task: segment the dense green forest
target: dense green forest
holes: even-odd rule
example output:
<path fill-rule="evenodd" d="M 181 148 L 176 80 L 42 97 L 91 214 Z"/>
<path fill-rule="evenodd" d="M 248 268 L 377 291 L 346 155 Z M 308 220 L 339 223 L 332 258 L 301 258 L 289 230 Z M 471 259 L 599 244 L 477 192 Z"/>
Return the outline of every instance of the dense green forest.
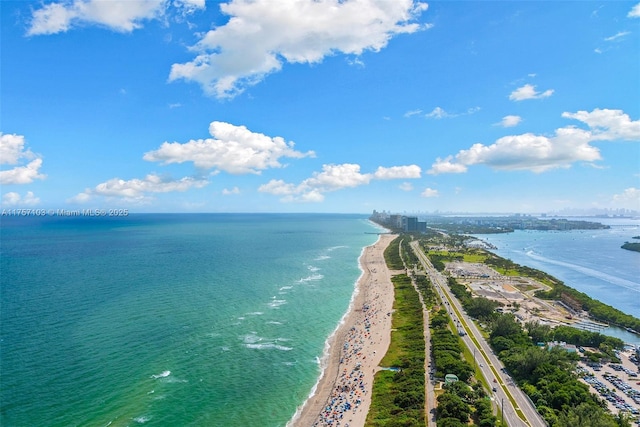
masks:
<path fill-rule="evenodd" d="M 590 392 L 588 386 L 580 382 L 574 371 L 578 355 L 558 348 L 549 349 L 536 346 L 533 341 L 511 314 L 503 314 L 496 317 L 491 326 L 490 343 L 510 374 L 522 389 L 531 399 L 539 412 L 551 427 L 615 427 L 630 426 L 628 420 L 613 415 L 607 411 L 606 406 L 600 399 Z M 552 330 L 535 339 L 549 340 L 554 336 Z M 577 336 L 586 339 L 587 335 L 581 335 L 579 330 Z M 528 325 L 532 330 L 537 325 Z M 601 343 L 601 348 L 607 344 Z M 584 418 L 587 413 L 589 418 Z"/>
<path fill-rule="evenodd" d="M 430 321 L 432 358 L 435 364 L 435 376 L 442 379 L 447 374 L 455 374 L 460 381 L 444 386 L 443 393 L 437 397 L 437 427 L 461 427 L 469 425 L 469 420 L 475 425 L 486 427 L 496 426 L 496 421 L 490 401 L 479 383 L 473 379 L 473 367 L 462 358 L 463 346 L 458 336 L 452 333 L 449 328 L 450 320 L 445 310 L 441 309 L 433 313 Z"/>

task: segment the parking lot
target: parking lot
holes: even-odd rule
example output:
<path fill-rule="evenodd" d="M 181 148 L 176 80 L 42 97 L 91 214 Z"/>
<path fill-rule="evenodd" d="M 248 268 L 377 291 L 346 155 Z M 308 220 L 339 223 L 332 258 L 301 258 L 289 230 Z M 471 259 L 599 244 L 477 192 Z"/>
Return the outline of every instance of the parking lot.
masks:
<path fill-rule="evenodd" d="M 586 384 L 590 386 L 592 392 L 604 399 L 612 413 L 616 414 L 621 411 L 631 414 L 636 417 L 640 417 L 640 376 L 638 375 L 637 368 L 630 359 L 632 351 L 619 352 L 619 354 L 622 364 L 589 364 L 590 366 L 583 362 L 579 362 L 578 373 Z"/>

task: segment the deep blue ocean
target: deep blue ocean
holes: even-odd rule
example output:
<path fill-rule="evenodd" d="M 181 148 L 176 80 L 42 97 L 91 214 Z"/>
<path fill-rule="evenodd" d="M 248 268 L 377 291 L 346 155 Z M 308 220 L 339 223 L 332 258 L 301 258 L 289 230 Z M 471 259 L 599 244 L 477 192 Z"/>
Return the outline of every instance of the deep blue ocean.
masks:
<path fill-rule="evenodd" d="M 374 243 L 378 229 L 361 215 L 297 214 L 136 214 L 123 218 L 2 218 L 0 236 L 0 423 L 3 427 L 42 426 L 284 426 L 311 392 L 319 374 L 327 337 L 333 332 L 348 308 L 360 270 L 357 262 L 364 246 Z M 501 248 L 499 253 L 521 263 L 529 260 L 572 286 L 636 316 L 640 315 L 638 272 L 640 254 L 619 249 L 621 243 L 640 233 L 637 225 L 598 231 L 551 233 L 519 232 L 508 235 L 484 236 Z M 581 250 L 569 249 L 575 243 Z"/>

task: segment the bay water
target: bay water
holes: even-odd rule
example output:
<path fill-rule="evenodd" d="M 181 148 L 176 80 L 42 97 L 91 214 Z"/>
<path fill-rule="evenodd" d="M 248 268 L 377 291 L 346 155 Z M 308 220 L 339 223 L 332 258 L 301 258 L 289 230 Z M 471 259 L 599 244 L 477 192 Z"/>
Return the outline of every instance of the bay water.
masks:
<path fill-rule="evenodd" d="M 520 264 L 549 273 L 569 286 L 635 317 L 640 317 L 640 253 L 620 248 L 626 242 L 640 242 L 632 237 L 640 236 L 640 220 L 627 218 L 576 218 L 610 225 L 610 229 L 590 230 L 550 231 L 516 230 L 514 233 L 474 235 L 498 248 L 491 252 Z M 629 343 L 640 345 L 640 336 L 615 328 L 610 328 L 602 332 L 620 338 Z"/>

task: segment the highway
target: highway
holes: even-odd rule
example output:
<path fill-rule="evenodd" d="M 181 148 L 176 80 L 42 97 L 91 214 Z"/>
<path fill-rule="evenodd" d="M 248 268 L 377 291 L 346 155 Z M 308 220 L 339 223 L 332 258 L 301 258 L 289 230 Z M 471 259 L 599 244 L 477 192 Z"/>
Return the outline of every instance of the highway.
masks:
<path fill-rule="evenodd" d="M 450 292 L 444 276 L 435 269 L 420 247 L 418 241 L 413 241 L 410 245 L 423 266 L 440 297 L 445 304 L 451 317 L 459 328 L 466 332 L 462 338 L 464 342 L 473 353 L 477 364 L 482 373 L 489 383 L 497 390 L 492 393 L 492 397 L 498 408 L 498 420 L 504 418 L 506 424 L 510 427 L 546 427 L 547 425 L 528 398 L 505 372 L 502 364 L 482 336 L 478 328 L 466 314 L 457 299 Z M 513 398 L 515 405 L 508 396 Z M 518 415 L 518 411 L 522 416 Z"/>

